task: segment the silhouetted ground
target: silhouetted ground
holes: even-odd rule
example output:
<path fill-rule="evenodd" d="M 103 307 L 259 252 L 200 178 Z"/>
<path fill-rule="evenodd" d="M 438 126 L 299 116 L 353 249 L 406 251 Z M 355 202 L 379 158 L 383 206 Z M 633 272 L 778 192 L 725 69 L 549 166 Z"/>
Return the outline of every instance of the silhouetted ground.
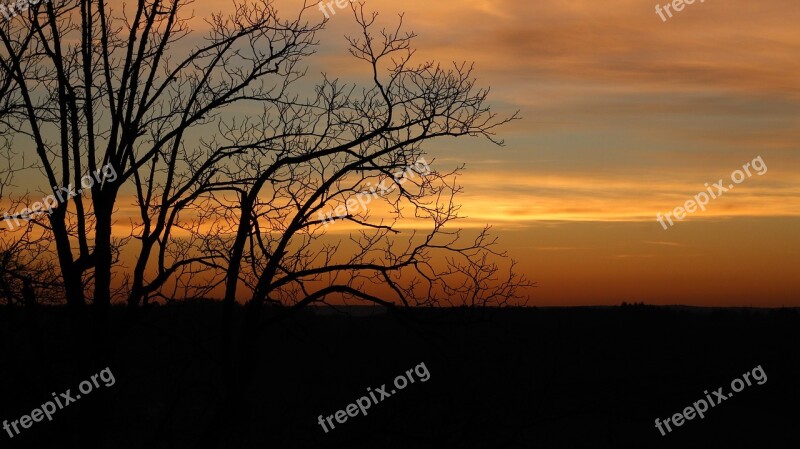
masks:
<path fill-rule="evenodd" d="M 470 311 L 457 309 L 412 311 L 413 320 L 362 309 L 354 316 L 309 311 L 264 329 L 257 373 L 237 428 L 224 448 L 557 448 L 798 447 L 800 414 L 800 314 L 797 309 L 764 310 L 632 307 L 607 308 L 549 308 Z M 107 361 L 98 361 L 115 373 L 116 385 L 101 388 L 54 415 L 53 422 L 36 423 L 13 440 L 0 428 L 0 447 L 194 448 L 208 425 L 222 385 L 218 354 L 220 305 L 195 303 L 151 308 L 143 321 L 130 328 L 115 326 L 116 343 Z M 0 420 L 14 420 L 51 398 L 51 393 L 72 389 L 98 371 L 75 363 L 63 332 L 66 312 L 56 308 L 39 309 L 39 325 L 44 329 L 42 345 L 47 354 L 42 366 L 36 366 L 35 336 L 27 333 L 23 311 L 1 311 Z M 390 391 L 394 377 L 425 362 L 431 379 L 415 383 L 348 421 L 326 434 L 316 422 L 319 415 L 329 416 L 385 383 Z M 662 437 L 654 425 L 655 418 L 666 419 L 719 387 L 730 393 L 730 381 L 760 365 L 767 376 L 767 383 L 748 387 L 717 406 Z M 123 323 L 124 310 L 114 310 L 114 322 Z"/>

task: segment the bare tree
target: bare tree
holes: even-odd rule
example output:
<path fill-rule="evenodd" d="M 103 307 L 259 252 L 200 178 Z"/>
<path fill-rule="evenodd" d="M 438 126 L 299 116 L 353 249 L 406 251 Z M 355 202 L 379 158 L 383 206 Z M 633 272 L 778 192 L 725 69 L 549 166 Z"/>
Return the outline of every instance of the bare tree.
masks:
<path fill-rule="evenodd" d="M 328 81 L 317 87 L 317 97 L 307 103 L 287 102 L 273 118 L 264 117 L 262 125 L 267 130 L 259 141 L 249 144 L 258 150 L 244 154 L 248 159 L 238 165 L 253 167 L 252 181 L 247 183 L 246 194 L 239 204 L 239 220 L 227 277 L 226 302 L 234 302 L 239 279 L 247 280 L 252 302 L 294 303 L 301 306 L 337 293 L 376 302 L 379 298 L 364 294 L 363 283 L 376 279 L 391 289 L 393 297 L 379 301 L 385 304 L 428 305 L 445 302 L 476 305 L 513 299 L 516 276 L 511 276 L 508 290 L 488 293 L 486 280 L 497 274 L 497 267 L 486 258 L 494 244 L 483 231 L 471 244 L 461 244 L 460 231 L 444 229 L 459 216 L 453 198 L 459 189 L 449 183 L 458 171 L 443 173 L 435 171 L 401 186 L 407 179 L 396 176 L 423 157 L 422 143 L 442 137 L 483 136 L 495 143 L 493 129 L 515 118 L 498 119 L 485 103 L 488 91 L 475 88 L 470 66 L 463 64 L 447 69 L 430 62 L 415 66 L 410 63 L 412 34 L 403 34 L 400 26 L 393 30 L 382 30 L 377 38 L 370 29 L 377 15 L 367 17 L 362 9 L 353 9 L 364 35 L 350 40 L 350 51 L 371 73 L 374 84 L 361 90 Z M 410 207 L 411 217 L 424 220 L 431 229 L 418 239 L 416 231 L 404 248 L 393 238 L 398 232 L 391 223 L 370 221 L 367 208 L 351 211 L 352 198 L 388 181 L 391 185 L 381 197 L 393 210 L 393 224 L 404 218 L 403 205 Z M 332 257 L 339 247 L 309 250 L 328 227 L 318 219 L 320 210 L 344 205 L 349 213 L 337 218 L 359 226 L 363 230 L 351 239 L 357 251 L 337 261 Z M 472 282 L 454 284 L 444 280 L 457 273 L 469 276 Z M 433 262 L 437 251 L 452 256 L 438 269 Z M 415 288 L 401 286 L 400 278 L 410 281 Z M 251 265 L 243 269 L 237 261 L 242 258 Z M 323 279 L 319 289 L 305 288 Z"/>
<path fill-rule="evenodd" d="M 463 64 L 447 69 L 433 63 L 412 65 L 410 43 L 414 36 L 398 29 L 382 31 L 377 38 L 372 31 L 375 18 L 354 7 L 353 12 L 363 33 L 350 41 L 350 52 L 368 69 L 374 84 L 360 89 L 325 79 L 312 98 L 301 98 L 289 88 L 304 76 L 299 61 L 313 53 L 314 37 L 323 24 L 312 25 L 303 19 L 304 5 L 296 19 L 282 21 L 269 1 L 237 4 L 230 16 L 216 15 L 208 21 L 211 29 L 204 43 L 178 59 L 172 46 L 190 34 L 183 1 L 141 1 L 117 13 L 102 1 L 80 0 L 37 5 L 0 27 L 0 40 L 5 51 L 0 60 L 6 92 L 2 120 L 13 134 L 30 139 L 41 170 L 50 186 L 80 185 L 83 177 L 107 164 L 120 174 L 116 181 L 93 184 L 91 200 L 80 195 L 60 204 L 49 217 L 68 304 L 83 304 L 87 272 L 94 304 L 102 309 L 110 305 L 112 273 L 121 243 L 111 237 L 114 212 L 121 187 L 131 186 L 139 213 L 131 234 L 141 244 L 131 278 L 124 283 L 128 304 L 136 306 L 149 296 L 173 297 L 164 287 L 170 279 L 207 270 L 224 274 L 217 283 L 197 283 L 194 295 L 201 294 L 224 282 L 226 303 L 234 302 L 240 282 L 245 282 L 255 303 L 282 298 L 308 303 L 339 293 L 359 298 L 358 275 L 347 283 L 303 293 L 302 284 L 341 272 L 372 271 L 396 294 L 392 301 L 408 305 L 450 302 L 477 304 L 510 295 L 507 289 L 485 297 L 487 282 L 498 271 L 490 264 L 451 260 L 444 272 L 432 271 L 432 252 L 445 251 L 474 256 L 492 246 L 484 232 L 472 245 L 458 246 L 458 232 L 444 229 L 458 214 L 452 197 L 459 189 L 447 183 L 452 174 L 435 172 L 384 197 L 399 215 L 402 201 L 413 206 L 413 217 L 427 219 L 433 224 L 426 237 L 400 254 L 387 254 L 388 265 L 365 262 L 378 243 L 389 243 L 393 225 L 370 223 L 364 212 L 339 217 L 373 232 L 358 244 L 361 252 L 332 266 L 330 257 L 319 259 L 317 252 L 297 258 L 323 230 L 314 215 L 327 207 L 334 207 L 422 157 L 424 141 L 449 136 L 485 136 L 495 143 L 493 129 L 516 117 L 498 119 L 485 104 L 487 91 L 475 88 L 470 67 Z M 230 218 L 232 239 L 209 239 L 201 225 Z M 396 281 L 405 268 L 429 285 L 426 291 L 404 288 Z M 213 124 L 219 130 L 194 148 L 187 147 L 188 134 Z M 442 279 L 458 273 L 472 277 L 471 290 L 456 289 Z M 256 105 L 263 113 L 236 119 L 230 113 Z M 438 236 L 452 236 L 448 243 L 435 241 Z"/>
<path fill-rule="evenodd" d="M 505 257 L 485 228 L 471 239 L 464 239 L 464 231 L 450 227 L 459 217 L 454 197 L 460 190 L 455 181 L 459 168 L 449 172 L 434 170 L 410 179 L 401 176 L 425 155 L 422 146 L 426 141 L 448 137 L 483 137 L 493 144 L 503 144 L 493 136 L 496 128 L 517 117 L 499 118 L 485 103 L 489 91 L 476 88 L 469 64 L 455 64 L 449 69 L 432 62 L 413 65 L 411 43 L 415 35 L 402 32 L 402 17 L 396 29 L 373 30 L 377 15 L 364 13 L 363 5 L 352 9 L 362 35 L 349 39 L 351 55 L 365 67 L 373 84 L 356 87 L 325 78 L 316 88 L 313 98 L 288 97 L 263 115 L 254 127 L 248 122 L 237 129 L 236 136 L 257 136 L 256 140 L 232 139 L 227 145 L 242 149 L 233 156 L 234 169 L 226 173 L 229 180 L 238 177 L 236 201 L 214 197 L 220 216 L 227 216 L 235 229 L 235 238 L 220 237 L 214 246 L 229 255 L 225 280 L 226 327 L 229 333 L 233 310 L 240 287 L 245 287 L 247 307 L 235 357 L 227 368 L 227 397 L 203 441 L 211 448 L 222 439 L 221 433 L 233 423 L 245 388 L 251 383 L 257 351 L 257 337 L 263 305 L 302 307 L 319 302 L 359 301 L 387 306 L 502 305 L 519 298 L 529 282 L 515 273 L 513 261 L 503 270 L 496 260 Z M 335 219 L 355 227 L 345 239 L 328 237 L 329 221 L 321 219 L 321 212 L 343 208 L 346 212 Z M 381 195 L 373 195 L 377 209 L 388 209 L 389 218 L 374 219 L 369 209 L 353 201 L 381 184 Z M 403 238 L 399 225 L 411 219 L 422 226 Z M 227 344 L 235 340 L 228 333 Z"/>
<path fill-rule="evenodd" d="M 60 289 L 68 305 L 78 312 L 90 297 L 102 325 L 112 301 L 123 300 L 134 311 L 154 299 L 169 300 L 223 293 L 227 396 L 217 416 L 225 416 L 237 404 L 253 370 L 255 343 L 265 304 L 295 309 L 316 303 L 356 301 L 387 306 L 500 305 L 521 298 L 521 289 L 528 286 L 485 228 L 471 235 L 458 228 L 457 177 L 462 167 L 441 170 L 422 146 L 433 139 L 482 136 L 491 145 L 501 145 L 494 131 L 517 116 L 498 117 L 487 104 L 488 90 L 477 88 L 470 64 L 413 63 L 412 34 L 403 31 L 402 20 L 392 29 L 376 30 L 377 15 L 365 13 L 363 5 L 351 8 L 360 33 L 349 39 L 349 52 L 370 81 L 356 86 L 325 77 L 309 89 L 303 61 L 314 54 L 317 32 L 326 25 L 304 17 L 311 6 L 304 3 L 292 19 L 281 18 L 270 0 L 235 2 L 229 14 L 214 14 L 207 22 L 209 30 L 200 42 L 190 28 L 189 0 L 140 0 L 128 5 L 97 0 L 66 0 L 32 5 L 24 14 L 0 25 L 0 124 L 17 139 L 21 157 L 36 158 L 35 170 L 53 193 L 109 167 L 117 176 L 87 187 L 92 196 L 79 195 L 58 205 L 45 219 L 30 222 L 53 242 Z M 232 353 L 233 313 L 237 300 L 248 303 L 237 357 Z M 426 156 L 434 168 L 409 179 L 400 176 Z M 136 211 L 127 224 L 120 224 L 120 208 Z M 320 217 L 333 210 L 344 210 L 332 224 Z M 131 268 L 120 255 L 126 250 L 137 254 Z M 352 229 L 346 239 L 331 231 L 345 225 Z M 125 236 L 114 236 L 115 223 L 130 230 Z M 371 206 L 354 207 L 367 191 Z"/>
<path fill-rule="evenodd" d="M 14 184 L 14 177 L 23 172 L 36 169 L 36 164 L 30 163 L 25 157 L 14 150 L 14 134 L 9 128 L 5 119 L 14 108 L 10 93 L 13 89 L 13 80 L 7 73 L 0 71 L 0 154 L 2 175 L 0 175 L 0 205 L 2 209 L 0 220 L 0 295 L 9 307 L 17 303 L 58 302 L 63 293 L 57 274 L 57 267 L 49 251 L 52 236 L 48 229 L 37 227 L 34 222 L 28 222 L 8 212 L 22 207 L 31 201 L 27 193 L 12 192 L 18 187 Z"/>
<path fill-rule="evenodd" d="M 217 116 L 237 104 L 275 100 L 276 95 L 267 78 L 274 77 L 280 87 L 285 70 L 309 47 L 316 27 L 279 20 L 272 5 L 266 1 L 237 5 L 229 19 L 217 14 L 210 22 L 212 30 L 205 42 L 187 55 L 180 55 L 170 47 L 189 34 L 185 9 L 190 2 L 139 1 L 132 7 L 113 8 L 104 1 L 79 0 L 35 5 L 25 15 L 0 25 L 0 40 L 5 51 L 0 60 L 0 67 L 13 85 L 3 119 L 12 133 L 30 138 L 49 186 L 79 186 L 83 177 L 109 165 L 120 177 L 114 182 L 98 183 L 91 187 L 91 201 L 76 195 L 71 203 L 64 202 L 49 216 L 62 272 L 67 302 L 77 307 L 85 302 L 82 279 L 90 271 L 93 303 L 98 308 L 106 310 L 112 299 L 112 272 L 119 243 L 112 238 L 113 215 L 121 187 L 132 184 L 142 221 L 134 224 L 133 236 L 142 244 L 127 290 L 129 303 L 137 306 L 143 296 L 159 291 L 169 277 L 193 265 L 213 265 L 208 255 L 188 256 L 186 250 L 173 252 L 171 234 L 182 211 L 210 186 L 218 163 L 229 155 L 225 148 L 202 154 L 186 149 L 186 134 L 215 121 Z M 156 264 L 157 276 L 146 281 L 145 270 Z M 178 255 L 170 264 L 168 254 Z"/>

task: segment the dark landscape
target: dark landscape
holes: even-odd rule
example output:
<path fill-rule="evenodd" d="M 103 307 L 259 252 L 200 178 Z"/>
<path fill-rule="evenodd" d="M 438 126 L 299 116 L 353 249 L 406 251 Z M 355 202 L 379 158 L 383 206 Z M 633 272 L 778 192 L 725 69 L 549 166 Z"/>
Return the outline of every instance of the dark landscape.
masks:
<path fill-rule="evenodd" d="M 284 318 L 266 311 L 251 385 L 246 385 L 246 400 L 224 434 L 225 448 L 402 448 L 757 447 L 796 447 L 800 372 L 800 314 L 796 308 L 775 309 L 626 306 L 618 307 L 499 309 L 426 309 L 389 311 L 379 308 L 309 309 Z M 115 376 L 115 384 L 67 407 L 52 423 L 40 422 L 13 439 L 4 439 L 3 447 L 203 448 L 205 431 L 221 424 L 213 419 L 222 383 L 218 345 L 220 304 L 192 302 L 151 308 L 143 316 L 131 321 L 122 308 L 113 310 L 113 342 L 104 360 L 94 359 L 96 366 L 109 367 Z M 67 310 L 55 307 L 37 307 L 34 320 L 27 309 L 7 307 L 0 312 L 2 335 L 0 379 L 0 419 L 16 419 L 50 398 L 52 392 L 72 388 L 93 372 L 77 360 L 62 325 Z M 431 375 L 427 382 L 413 384 L 360 415 L 326 433 L 317 423 L 318 415 L 331 415 L 365 394 L 367 387 L 390 385 L 395 376 L 424 362 Z M 762 385 L 753 384 L 707 412 L 702 424 L 696 417 L 662 437 L 653 422 L 674 415 L 719 386 L 730 392 L 730 381 L 760 364 L 768 380 Z M 51 329 L 33 336 L 29 326 Z"/>

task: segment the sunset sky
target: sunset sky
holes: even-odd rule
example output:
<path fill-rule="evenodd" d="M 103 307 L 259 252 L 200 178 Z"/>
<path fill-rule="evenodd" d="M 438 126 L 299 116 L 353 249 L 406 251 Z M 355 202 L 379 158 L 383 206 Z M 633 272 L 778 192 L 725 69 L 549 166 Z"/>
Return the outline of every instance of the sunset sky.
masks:
<path fill-rule="evenodd" d="M 503 129 L 506 147 L 498 149 L 482 141 L 447 141 L 428 148 L 441 168 L 463 161 L 468 168 L 459 181 L 465 189 L 460 201 L 471 225 L 493 224 L 503 246 L 521 263 L 521 271 L 537 282 L 530 305 L 618 304 L 624 300 L 661 304 L 769 306 L 800 305 L 800 170 L 800 78 L 800 4 L 793 0 L 695 2 L 664 23 L 655 13 L 655 3 L 641 0 L 580 0 L 565 2 L 372 0 L 365 3 L 388 22 L 403 11 L 407 27 L 419 34 L 416 44 L 418 60 L 475 61 L 478 82 L 492 88 L 492 102 L 501 112 L 521 111 L 522 119 Z M 342 35 L 356 31 L 348 10 L 339 10 L 320 37 L 321 49 L 313 60 L 319 70 L 345 78 L 364 72 L 346 53 Z M 769 171 L 753 176 L 666 231 L 656 220 L 656 214 L 671 211 L 722 177 L 727 186 L 731 173 L 761 155 Z"/>
<path fill-rule="evenodd" d="M 417 32 L 415 61 L 474 61 L 478 85 L 492 88 L 489 100 L 497 112 L 509 116 L 519 109 L 521 118 L 498 131 L 507 144 L 502 149 L 478 139 L 443 140 L 426 147 L 434 169 L 445 170 L 464 162 L 467 168 L 460 178 L 463 227 L 477 228 L 491 223 L 502 247 L 520 262 L 519 270 L 539 285 L 531 291 L 530 305 L 618 304 L 623 301 L 714 306 L 800 306 L 800 76 L 800 4 L 795 0 L 709 0 L 688 5 L 664 23 L 655 12 L 656 1 L 632 0 L 513 1 L 507 0 L 365 0 L 366 9 L 379 12 L 382 23 L 392 26 L 403 11 L 406 30 Z M 344 35 L 358 32 L 349 9 L 337 9 L 319 38 L 320 46 L 309 62 L 308 83 L 318 82 L 322 73 L 357 83 L 370 69 L 348 54 Z M 669 212 L 722 178 L 728 186 L 731 173 L 760 156 L 769 170 L 756 174 L 665 231 L 655 217 Z M 213 12 L 230 9 L 231 0 L 199 0 L 193 4 L 196 32 L 208 27 L 201 22 Z M 277 0 L 282 16 L 296 16 L 300 1 Z M 316 9 L 306 12 L 309 21 L 322 21 L 323 13 Z M 348 229 L 331 227 L 334 234 Z"/>
<path fill-rule="evenodd" d="M 800 30 L 800 4 L 793 0 L 695 2 L 664 23 L 655 13 L 655 2 L 638 0 L 581 0 L 565 2 L 372 0 L 365 3 L 388 21 L 404 11 L 406 26 L 419 34 L 416 44 L 418 60 L 475 61 L 478 82 L 492 88 L 492 103 L 506 114 L 519 109 L 523 118 L 504 129 L 505 148 L 497 149 L 481 141 L 447 141 L 429 149 L 441 165 L 466 162 L 461 201 L 471 224 L 491 223 L 527 275 L 538 282 L 530 303 L 539 305 L 619 304 L 623 300 L 658 304 L 800 306 L 800 151 Z M 665 232 L 654 217 L 672 210 L 722 177 L 727 186 L 731 173 L 761 155 L 769 171 L 751 177 Z M 316 59 L 325 72 L 345 77 L 364 70 L 346 54 L 342 36 L 355 30 L 350 12 L 339 10 L 320 37 L 321 47 Z"/>

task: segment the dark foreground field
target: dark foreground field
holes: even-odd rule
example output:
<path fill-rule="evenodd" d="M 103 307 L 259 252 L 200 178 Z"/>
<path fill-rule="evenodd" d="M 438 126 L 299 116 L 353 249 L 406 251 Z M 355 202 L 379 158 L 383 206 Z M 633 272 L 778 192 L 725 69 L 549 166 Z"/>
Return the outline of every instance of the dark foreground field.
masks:
<path fill-rule="evenodd" d="M 738 447 L 783 448 L 798 447 L 800 414 L 800 313 L 796 310 L 650 308 L 630 307 L 594 308 L 417 311 L 404 318 L 374 310 L 372 314 L 304 313 L 265 328 L 260 338 L 255 381 L 247 387 L 247 402 L 237 410 L 234 427 L 221 448 L 581 448 Z M 215 415 L 224 383 L 219 356 L 219 305 L 186 304 L 152 308 L 142 320 L 127 324 L 123 310 L 114 310 L 114 343 L 92 368 L 76 362 L 74 342 L 64 334 L 65 310 L 40 308 L 34 324 L 44 332 L 30 332 L 31 319 L 21 310 L 0 310 L 0 420 L 16 420 L 52 398 L 52 392 L 77 391 L 80 383 L 106 365 L 114 375 L 114 385 L 98 389 L 54 414 L 52 422 L 36 422 L 12 439 L 2 430 L 0 448 L 201 448 L 208 430 L 221 424 Z M 431 377 L 425 382 L 417 381 L 398 392 L 326 434 L 317 421 L 319 415 L 331 416 L 383 384 L 391 391 L 394 378 L 423 363 Z M 662 437 L 655 427 L 655 418 L 667 419 L 718 388 L 731 393 L 731 381 L 761 365 L 768 381 L 748 386 L 725 401 Z"/>

